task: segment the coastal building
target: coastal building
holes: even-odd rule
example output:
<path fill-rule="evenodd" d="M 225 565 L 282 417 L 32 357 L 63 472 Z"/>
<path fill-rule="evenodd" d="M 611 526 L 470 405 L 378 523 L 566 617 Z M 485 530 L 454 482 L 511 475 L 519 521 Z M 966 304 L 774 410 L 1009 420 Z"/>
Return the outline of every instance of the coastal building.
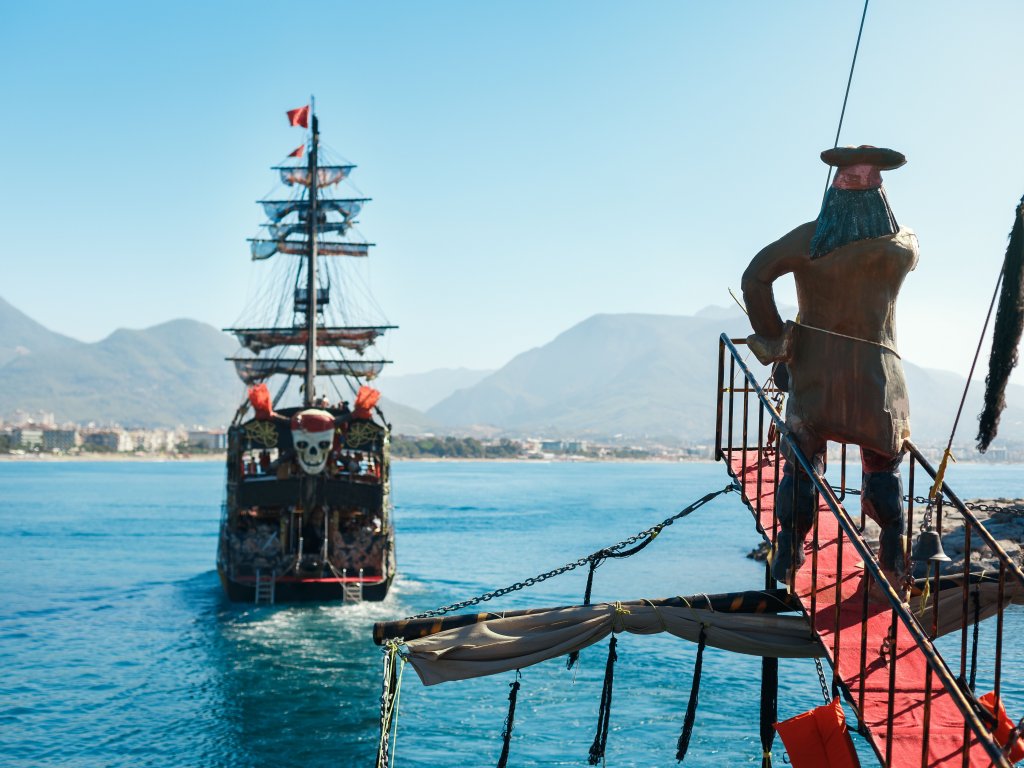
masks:
<path fill-rule="evenodd" d="M 78 448 L 81 444 L 81 438 L 77 428 L 73 427 L 67 427 L 63 428 L 51 428 L 43 430 L 42 437 L 42 450 L 46 452 L 67 452 Z"/>
<path fill-rule="evenodd" d="M 43 427 L 34 424 L 16 427 L 13 431 L 12 435 L 14 444 L 23 450 L 38 450 L 43 448 L 43 437 L 44 431 Z"/>
<path fill-rule="evenodd" d="M 82 436 L 82 446 L 88 449 L 104 452 L 117 452 L 134 450 L 129 434 L 120 429 L 113 428 L 111 429 L 92 429 L 84 432 Z"/>
<path fill-rule="evenodd" d="M 226 450 L 227 446 L 227 440 L 226 433 L 222 430 L 189 430 L 187 434 L 187 443 L 189 448 L 197 450 L 218 451 Z"/>

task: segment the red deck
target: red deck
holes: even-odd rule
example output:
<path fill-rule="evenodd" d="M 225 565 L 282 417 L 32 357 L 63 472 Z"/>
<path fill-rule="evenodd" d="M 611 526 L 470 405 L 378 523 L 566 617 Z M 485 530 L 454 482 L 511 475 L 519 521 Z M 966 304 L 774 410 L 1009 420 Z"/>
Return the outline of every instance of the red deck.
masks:
<path fill-rule="evenodd" d="M 861 711 L 861 719 L 869 731 L 869 737 L 884 764 L 901 768 L 905 766 L 991 766 L 990 757 L 967 729 L 962 713 L 929 669 L 925 657 L 906 628 L 897 620 L 895 669 L 890 668 L 890 653 L 883 650 L 893 625 L 893 611 L 886 605 L 868 603 L 867 622 L 862 622 L 865 583 L 870 578 L 859 565 L 860 556 L 845 535 L 839 545 L 839 524 L 831 511 L 823 502 L 819 508 L 816 574 L 817 592 L 813 595 L 811 535 L 806 544 L 807 560 L 795 576 L 795 592 L 809 617 L 813 614 L 813 627 L 835 669 Z M 744 500 L 750 505 L 770 541 L 775 536 L 772 529 L 776 472 L 782 476 L 773 453 L 760 458 L 756 450 L 734 450 L 729 456 L 730 467 L 743 486 Z M 971 744 L 968 761 L 962 751 L 967 737 Z M 837 578 L 840 584 L 837 616 Z"/>

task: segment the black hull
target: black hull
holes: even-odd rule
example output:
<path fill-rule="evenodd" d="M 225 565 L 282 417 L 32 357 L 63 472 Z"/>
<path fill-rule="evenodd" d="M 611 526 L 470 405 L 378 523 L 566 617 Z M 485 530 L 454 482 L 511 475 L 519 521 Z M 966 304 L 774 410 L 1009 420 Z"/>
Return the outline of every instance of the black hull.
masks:
<path fill-rule="evenodd" d="M 278 581 L 275 585 L 274 603 L 317 603 L 344 602 L 344 593 L 341 583 L 332 580 Z M 233 581 L 220 571 L 221 582 L 227 598 L 232 602 L 255 604 L 255 586 L 252 581 L 246 582 Z M 362 601 L 369 602 L 378 602 L 385 599 L 393 580 L 393 576 L 380 582 L 363 584 Z"/>

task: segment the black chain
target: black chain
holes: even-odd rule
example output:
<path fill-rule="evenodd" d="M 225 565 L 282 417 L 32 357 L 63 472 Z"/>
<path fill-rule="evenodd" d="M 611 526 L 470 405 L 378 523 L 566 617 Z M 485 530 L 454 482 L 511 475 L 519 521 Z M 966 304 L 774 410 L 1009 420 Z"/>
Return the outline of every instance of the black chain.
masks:
<path fill-rule="evenodd" d="M 605 548 L 560 567 L 502 588 L 496 589 L 473 598 L 432 610 L 404 619 L 407 620 L 428 618 L 442 615 L 490 600 L 538 584 L 551 578 L 574 570 L 596 560 L 612 556 L 643 539 L 647 539 L 647 543 L 659 534 L 663 528 L 688 515 L 721 494 L 739 489 L 736 484 L 731 484 L 721 490 L 709 493 L 700 499 L 669 518 L 614 545 Z M 642 547 L 637 547 L 635 551 L 639 551 Z M 626 556 L 627 552 L 620 555 Z"/>
<path fill-rule="evenodd" d="M 816 657 L 814 660 L 823 696 L 826 704 L 830 703 L 832 700 L 826 680 L 820 658 Z"/>
<path fill-rule="evenodd" d="M 963 502 L 964 507 L 972 511 L 978 511 L 987 512 L 991 514 L 998 513 L 1010 513 L 1018 517 L 1024 517 L 1024 505 L 1019 504 L 999 505 L 969 502 Z M 928 505 L 930 500 L 927 497 L 919 496 L 912 497 L 904 496 L 902 500 L 907 501 L 913 500 L 916 504 Z M 860 495 L 861 491 L 858 489 L 846 487 L 844 492 L 849 495 Z M 839 492 L 841 489 L 837 486 L 830 486 L 834 492 Z"/>

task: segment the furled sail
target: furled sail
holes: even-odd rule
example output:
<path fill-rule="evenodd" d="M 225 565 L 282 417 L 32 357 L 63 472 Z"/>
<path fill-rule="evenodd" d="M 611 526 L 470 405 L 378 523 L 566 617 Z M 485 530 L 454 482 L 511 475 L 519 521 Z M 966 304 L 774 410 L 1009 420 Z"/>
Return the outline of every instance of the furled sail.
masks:
<path fill-rule="evenodd" d="M 269 348 L 281 346 L 304 346 L 308 339 L 308 330 L 305 326 L 291 328 L 240 328 L 226 329 L 237 337 L 241 345 L 257 354 Z M 366 326 L 362 327 L 338 327 L 318 328 L 317 333 L 317 346 L 340 347 L 362 353 L 379 337 L 395 326 Z"/>
<path fill-rule="evenodd" d="M 259 201 L 262 206 L 267 217 L 276 222 L 293 212 L 298 212 L 300 219 L 304 219 L 307 215 L 310 204 L 308 200 L 271 200 L 267 201 Z M 360 199 L 321 199 L 317 201 L 318 210 L 323 213 L 338 213 L 349 219 L 357 215 L 368 198 Z"/>
<path fill-rule="evenodd" d="M 309 253 L 308 241 L 302 240 L 266 240 L 250 239 L 252 260 L 260 260 L 268 258 L 278 252 L 286 254 L 305 256 Z M 373 244 L 369 243 L 339 242 L 323 241 L 318 243 L 318 254 L 322 256 L 341 256 L 364 257 L 368 255 L 369 249 Z"/>
<path fill-rule="evenodd" d="M 305 359 L 227 358 L 234 363 L 239 377 L 248 385 L 256 384 L 275 374 L 282 374 L 298 376 L 305 376 L 307 368 Z M 390 361 L 378 360 L 318 360 L 316 366 L 317 375 L 332 376 L 342 375 L 370 380 L 376 377 Z"/>
<path fill-rule="evenodd" d="M 318 166 L 317 185 L 320 188 L 336 184 L 348 177 L 355 165 Z M 290 186 L 295 185 L 309 187 L 310 174 L 307 166 L 284 167 L 278 166 L 274 168 L 280 172 L 282 183 Z"/>
<path fill-rule="evenodd" d="M 307 224 L 299 222 L 282 224 L 274 223 L 268 223 L 264 224 L 273 239 L 278 240 L 294 235 L 304 235 L 307 231 Z M 318 223 L 318 232 L 323 233 L 333 233 L 344 234 L 352 227 L 352 219 L 346 218 L 340 221 L 322 222 Z"/>
<path fill-rule="evenodd" d="M 809 634 L 807 620 L 802 616 L 783 616 L 756 614 L 734 614 L 671 606 L 631 605 L 626 609 L 611 603 L 560 608 L 507 618 L 497 618 L 406 642 L 407 657 L 425 685 L 489 675 L 522 668 L 592 645 L 613 632 L 644 634 L 665 632 L 696 643 L 703 629 L 709 646 L 745 654 L 783 658 L 817 657 L 823 653 L 820 646 Z"/>

